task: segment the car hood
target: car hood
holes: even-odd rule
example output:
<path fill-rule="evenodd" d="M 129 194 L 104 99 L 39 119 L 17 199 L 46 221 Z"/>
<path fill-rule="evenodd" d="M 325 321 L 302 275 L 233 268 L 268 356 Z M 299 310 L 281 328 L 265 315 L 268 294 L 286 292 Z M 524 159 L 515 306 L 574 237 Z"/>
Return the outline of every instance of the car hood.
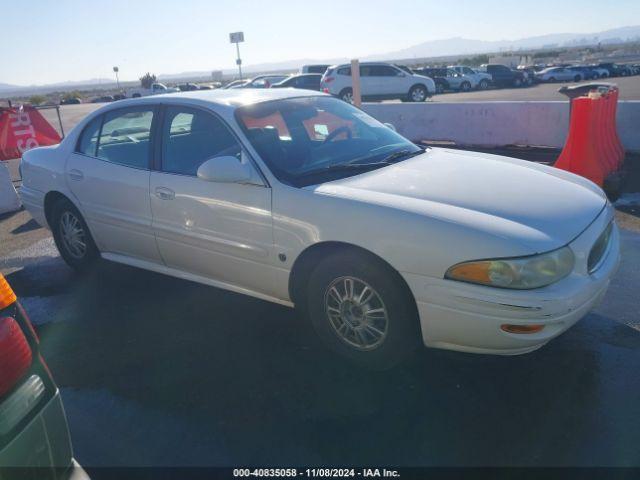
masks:
<path fill-rule="evenodd" d="M 588 227 L 606 205 L 606 197 L 597 186 L 585 179 L 561 170 L 530 162 L 499 156 L 473 152 L 433 148 L 421 155 L 374 171 L 306 188 L 313 190 L 318 194 L 335 196 L 415 213 L 459 225 L 516 242 L 526 249 L 523 254 L 538 253 L 553 250 L 567 244 Z"/>

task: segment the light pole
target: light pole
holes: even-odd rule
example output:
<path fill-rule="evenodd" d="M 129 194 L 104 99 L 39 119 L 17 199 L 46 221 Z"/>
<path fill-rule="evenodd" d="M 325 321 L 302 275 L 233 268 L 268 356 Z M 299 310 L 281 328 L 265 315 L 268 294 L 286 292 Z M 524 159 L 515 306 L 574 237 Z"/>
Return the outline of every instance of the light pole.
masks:
<path fill-rule="evenodd" d="M 242 61 L 240 55 L 239 47 L 239 43 L 244 42 L 244 36 L 243 32 L 235 32 L 229 34 L 230 43 L 236 43 L 237 56 L 236 63 L 238 67 L 239 75 L 240 80 L 242 80 L 242 67 L 241 69 Z"/>
<path fill-rule="evenodd" d="M 113 67 L 113 72 L 115 73 L 117 85 L 117 89 L 120 90 L 119 80 L 118 76 L 119 68 L 116 66 Z"/>

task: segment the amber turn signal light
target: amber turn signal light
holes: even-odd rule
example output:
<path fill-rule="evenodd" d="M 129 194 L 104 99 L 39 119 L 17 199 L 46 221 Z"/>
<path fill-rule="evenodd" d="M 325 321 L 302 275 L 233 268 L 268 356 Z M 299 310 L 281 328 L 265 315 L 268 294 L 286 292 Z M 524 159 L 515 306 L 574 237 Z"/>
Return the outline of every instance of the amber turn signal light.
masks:
<path fill-rule="evenodd" d="M 17 298 L 15 294 L 10 286 L 2 274 L 0 274 L 0 311 L 16 302 Z"/>
<path fill-rule="evenodd" d="M 539 332 L 543 330 L 544 325 L 522 325 L 504 324 L 500 326 L 502 330 L 509 333 L 520 334 L 531 334 Z"/>

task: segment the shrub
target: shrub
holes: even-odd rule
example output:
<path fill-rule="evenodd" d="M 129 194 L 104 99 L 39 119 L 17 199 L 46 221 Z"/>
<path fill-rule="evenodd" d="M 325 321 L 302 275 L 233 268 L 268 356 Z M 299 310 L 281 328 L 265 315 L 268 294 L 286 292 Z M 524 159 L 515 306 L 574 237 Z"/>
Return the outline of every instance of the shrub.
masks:
<path fill-rule="evenodd" d="M 140 79 L 141 87 L 145 89 L 150 89 L 152 84 L 157 82 L 157 78 L 155 74 L 150 74 L 148 71 L 144 76 L 140 77 Z"/>
<path fill-rule="evenodd" d="M 28 100 L 30 104 L 35 105 L 39 105 L 45 102 L 47 98 L 42 95 L 32 95 Z"/>

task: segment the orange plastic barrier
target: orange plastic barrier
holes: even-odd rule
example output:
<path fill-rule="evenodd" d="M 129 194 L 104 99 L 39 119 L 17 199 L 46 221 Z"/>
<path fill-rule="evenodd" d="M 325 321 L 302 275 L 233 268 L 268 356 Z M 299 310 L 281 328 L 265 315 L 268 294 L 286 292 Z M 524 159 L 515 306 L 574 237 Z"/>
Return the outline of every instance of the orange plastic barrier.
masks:
<path fill-rule="evenodd" d="M 621 168 L 624 157 L 624 151 L 617 132 L 616 121 L 617 102 L 619 91 L 615 86 L 593 90 L 585 96 L 572 98 L 569 132 L 565 145 L 554 166 L 580 175 L 602 186 L 607 177 Z"/>

